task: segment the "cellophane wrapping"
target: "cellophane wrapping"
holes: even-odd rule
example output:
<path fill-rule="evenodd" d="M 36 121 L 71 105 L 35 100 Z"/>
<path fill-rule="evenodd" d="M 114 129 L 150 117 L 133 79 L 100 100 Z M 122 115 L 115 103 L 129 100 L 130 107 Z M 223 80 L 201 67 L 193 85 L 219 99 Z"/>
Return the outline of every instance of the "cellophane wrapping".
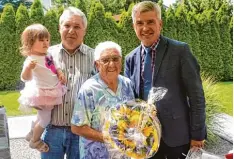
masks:
<path fill-rule="evenodd" d="M 166 88 L 159 87 L 157 88 L 153 87 L 150 91 L 149 96 L 147 102 L 142 100 L 128 101 L 119 104 L 114 106 L 109 107 L 103 115 L 105 116 L 105 120 L 103 128 L 103 134 L 105 142 L 110 153 L 116 152 L 120 152 L 113 156 L 119 155 L 119 158 L 133 158 L 140 159 L 152 157 L 156 153 L 158 149 L 160 144 L 161 132 L 161 125 L 157 117 L 157 112 L 155 103 L 163 98 L 167 91 Z"/>

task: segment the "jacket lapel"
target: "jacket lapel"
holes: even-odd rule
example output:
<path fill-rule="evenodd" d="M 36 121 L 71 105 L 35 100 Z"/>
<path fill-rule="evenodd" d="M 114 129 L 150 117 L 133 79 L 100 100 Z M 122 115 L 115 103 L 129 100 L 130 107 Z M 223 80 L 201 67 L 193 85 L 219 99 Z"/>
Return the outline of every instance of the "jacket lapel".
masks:
<path fill-rule="evenodd" d="M 159 68 L 160 70 L 161 63 L 163 59 L 165 52 L 167 48 L 167 41 L 162 35 L 160 38 L 160 41 L 156 50 L 155 66 L 154 68 L 153 81 L 154 82 L 156 81 L 156 78 L 158 74 Z M 155 83 L 154 83 L 151 84 L 155 85 Z"/>
<path fill-rule="evenodd" d="M 139 96 L 140 94 L 140 80 L 141 76 L 140 72 L 141 72 L 140 68 L 141 60 L 140 61 L 141 57 L 140 59 L 141 55 L 141 51 L 140 53 L 141 49 L 141 46 L 140 46 L 136 49 L 135 56 L 135 63 L 136 69 L 134 71 L 135 78 L 136 84 L 136 89 L 137 87 L 136 92 L 138 95 Z"/>

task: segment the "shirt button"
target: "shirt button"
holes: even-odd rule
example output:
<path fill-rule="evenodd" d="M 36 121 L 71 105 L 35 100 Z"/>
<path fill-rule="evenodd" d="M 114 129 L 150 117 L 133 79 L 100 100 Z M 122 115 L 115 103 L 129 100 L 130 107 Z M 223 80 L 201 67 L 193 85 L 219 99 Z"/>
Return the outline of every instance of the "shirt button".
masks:
<path fill-rule="evenodd" d="M 71 65 L 70 68 L 73 68 Z"/>
<path fill-rule="evenodd" d="M 73 79 L 71 78 L 70 76 L 69 80 Z"/>
<path fill-rule="evenodd" d="M 70 90 L 71 89 L 67 89 L 68 93 Z"/>
<path fill-rule="evenodd" d="M 65 115 L 67 116 L 69 114 L 66 113 Z"/>
<path fill-rule="evenodd" d="M 68 104 L 68 102 L 65 103 Z"/>
<path fill-rule="evenodd" d="M 68 126 L 68 123 L 65 124 Z"/>

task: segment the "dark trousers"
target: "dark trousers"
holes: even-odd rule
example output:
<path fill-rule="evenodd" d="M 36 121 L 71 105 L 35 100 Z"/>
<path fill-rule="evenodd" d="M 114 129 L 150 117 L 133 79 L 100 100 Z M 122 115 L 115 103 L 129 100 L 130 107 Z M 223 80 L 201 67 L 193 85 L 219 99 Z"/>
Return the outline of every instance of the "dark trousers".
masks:
<path fill-rule="evenodd" d="M 163 142 L 163 140 L 160 141 L 160 146 L 158 152 L 152 157 L 149 159 L 185 159 L 190 147 L 190 144 L 188 144 L 176 147 L 170 147 Z"/>

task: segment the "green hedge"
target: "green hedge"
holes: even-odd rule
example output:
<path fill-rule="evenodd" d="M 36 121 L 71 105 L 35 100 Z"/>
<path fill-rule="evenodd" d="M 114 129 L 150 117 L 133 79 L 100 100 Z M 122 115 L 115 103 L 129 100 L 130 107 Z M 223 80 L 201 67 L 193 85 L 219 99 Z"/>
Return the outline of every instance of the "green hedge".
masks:
<path fill-rule="evenodd" d="M 192 3 L 188 3 L 192 0 L 187 0 L 183 3 L 178 3 L 167 9 L 163 8 L 162 11 L 163 27 L 162 34 L 169 37 L 189 43 L 194 55 L 196 56 L 201 67 L 201 71 L 217 80 L 232 80 L 232 28 L 233 30 L 232 12 L 230 15 L 230 4 L 226 3 L 219 3 L 218 6 L 211 4 L 207 7 L 208 3 L 203 5 L 194 2 Z M 58 18 L 61 14 L 63 10 L 63 6 L 59 7 L 59 9 L 50 9 L 45 15 L 40 0 L 35 0 L 29 11 L 25 6 L 22 5 L 17 9 L 16 14 L 13 7 L 8 3 L 1 14 L 0 27 L 0 60 L 1 58 L 0 72 L 1 76 L 0 81 L 0 90 L 14 90 L 20 80 L 20 74 L 24 58 L 19 54 L 20 36 L 25 27 L 33 23 L 41 23 L 47 27 L 51 34 L 51 43 L 52 45 L 60 42 L 60 37 L 58 31 Z M 74 4 L 74 5 L 84 10 L 84 11 L 88 16 L 88 23 L 87 34 L 85 38 L 85 43 L 93 48 L 100 42 L 107 40 L 111 40 L 116 42 L 122 47 L 123 55 L 127 54 L 133 49 L 141 43 L 136 36 L 132 26 L 131 11 L 133 4 L 129 5 L 128 12 L 122 9 L 120 21 L 117 23 L 113 18 L 112 13 L 106 12 L 104 7 L 100 1 L 94 1 L 90 4 L 87 4 L 85 0 L 81 0 Z M 162 0 L 158 1 L 162 7 Z"/>

